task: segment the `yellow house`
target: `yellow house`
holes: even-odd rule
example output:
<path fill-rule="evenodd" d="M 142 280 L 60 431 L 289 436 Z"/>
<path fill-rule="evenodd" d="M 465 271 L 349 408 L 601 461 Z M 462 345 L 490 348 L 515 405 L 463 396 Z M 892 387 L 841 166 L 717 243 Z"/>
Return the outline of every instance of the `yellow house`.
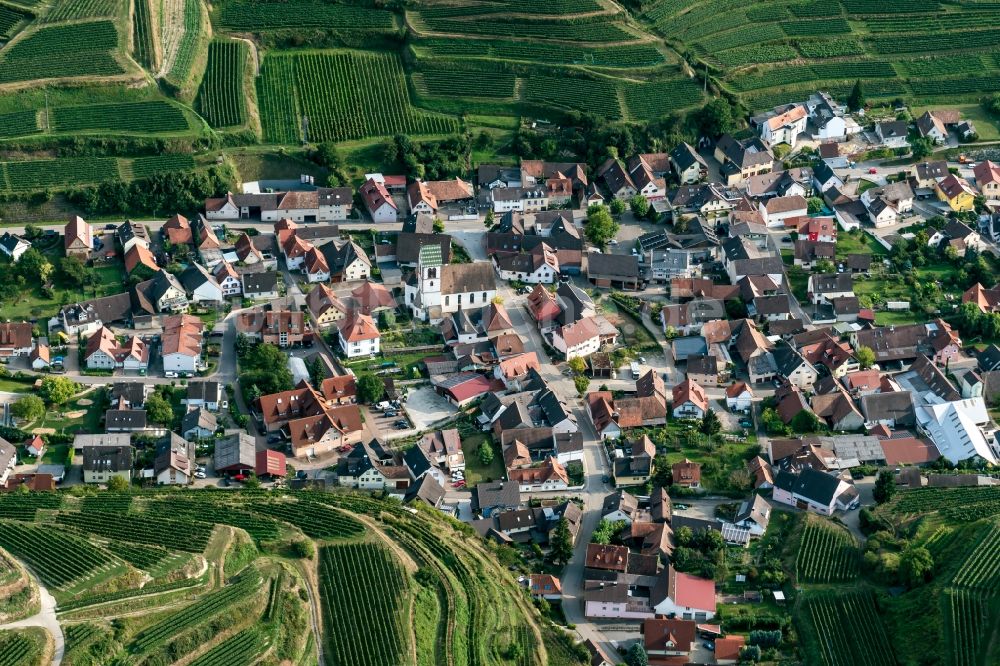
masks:
<path fill-rule="evenodd" d="M 947 203 L 952 210 L 956 212 L 974 211 L 975 193 L 967 181 L 954 174 L 950 174 L 934 184 L 934 190 L 938 199 Z"/>
<path fill-rule="evenodd" d="M 333 325 L 346 317 L 348 308 L 326 284 L 316 284 L 314 288 L 308 293 L 306 298 L 307 306 L 317 329 Z"/>

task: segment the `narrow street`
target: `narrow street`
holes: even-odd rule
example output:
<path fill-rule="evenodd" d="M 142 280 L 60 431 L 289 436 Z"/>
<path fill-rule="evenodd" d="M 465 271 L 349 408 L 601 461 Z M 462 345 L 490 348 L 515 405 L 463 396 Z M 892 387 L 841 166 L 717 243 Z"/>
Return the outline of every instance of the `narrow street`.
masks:
<path fill-rule="evenodd" d="M 40 598 L 40 609 L 38 613 L 27 618 L 9 623 L 0 625 L 0 630 L 34 627 L 40 627 L 44 629 L 53 637 L 54 649 L 51 665 L 57 666 L 61 664 L 65 650 L 65 642 L 63 633 L 56 615 L 56 600 L 29 569 L 28 574 L 38 589 Z"/>

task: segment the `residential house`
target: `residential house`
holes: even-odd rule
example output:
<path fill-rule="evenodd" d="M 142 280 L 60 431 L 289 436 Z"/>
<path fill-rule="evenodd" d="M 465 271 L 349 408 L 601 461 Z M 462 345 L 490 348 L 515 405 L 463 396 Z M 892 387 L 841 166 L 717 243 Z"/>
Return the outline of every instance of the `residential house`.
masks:
<path fill-rule="evenodd" d="M 149 233 L 147 228 L 143 224 L 134 222 L 127 219 L 124 223 L 118 226 L 115 233 L 118 241 L 122 247 L 122 251 L 126 253 L 135 245 L 141 245 L 148 249 L 150 245 Z"/>
<path fill-rule="evenodd" d="M 173 315 L 163 320 L 163 331 L 161 339 L 161 355 L 165 372 L 174 372 L 190 376 L 200 370 L 204 323 L 198 318 L 190 315 Z"/>
<path fill-rule="evenodd" d="M 831 273 L 827 274 L 811 274 L 808 279 L 807 286 L 807 292 L 810 302 L 817 305 L 831 302 L 837 298 L 850 297 L 855 296 L 853 285 L 853 276 L 848 273 Z"/>
<path fill-rule="evenodd" d="M 830 140 L 839 141 L 846 139 L 850 130 L 859 131 L 852 119 L 850 123 L 854 126 L 849 129 L 844 107 L 837 103 L 827 92 L 820 91 L 810 96 L 806 103 L 811 121 L 817 130 L 811 137 L 815 140 L 826 141 Z"/>
<path fill-rule="evenodd" d="M 798 351 L 782 340 L 771 351 L 778 373 L 782 376 L 792 385 L 804 391 L 811 391 L 818 377 L 818 373 L 811 363 Z"/>
<path fill-rule="evenodd" d="M 697 182 L 707 177 L 708 171 L 708 166 L 706 162 L 693 147 L 685 142 L 681 142 L 669 155 L 670 164 L 674 173 L 682 185 Z"/>
<path fill-rule="evenodd" d="M 562 597 L 562 589 L 559 579 L 549 574 L 531 574 L 529 577 L 529 590 L 532 598 L 539 599 L 545 599 L 551 601 L 559 601 Z"/>
<path fill-rule="evenodd" d="M 279 286 L 278 288 L 279 275 L 277 272 L 269 271 L 262 271 L 260 272 L 245 272 L 242 276 L 242 292 L 244 297 L 251 300 L 273 300 L 279 296 Z"/>
<path fill-rule="evenodd" d="M 0 251 L 10 258 L 13 263 L 16 263 L 27 250 L 31 249 L 31 244 L 27 239 L 9 232 L 4 232 L 0 237 Z"/>
<path fill-rule="evenodd" d="M 833 168 L 828 161 L 823 161 L 814 169 L 813 178 L 816 193 L 821 193 L 825 192 L 831 188 L 844 188 L 844 181 L 834 172 Z M 835 144 L 823 144 L 826 145 L 837 145 Z"/>
<path fill-rule="evenodd" d="M 916 416 L 912 396 L 909 391 L 892 391 L 863 395 L 860 399 L 861 410 L 865 418 L 865 426 L 870 428 L 880 425 L 892 429 L 916 426 Z"/>
<path fill-rule="evenodd" d="M 732 523 L 738 527 L 749 530 L 750 534 L 757 537 L 763 536 L 768 526 L 771 514 L 771 505 L 761 496 L 755 493 L 751 499 L 742 501 Z"/>
<path fill-rule="evenodd" d="M 548 458 L 540 464 L 535 466 L 508 470 L 508 479 L 519 484 L 520 492 L 549 491 L 566 490 L 569 486 L 569 478 L 564 466 L 554 456 Z"/>
<path fill-rule="evenodd" d="M 354 358 L 376 354 L 380 352 L 380 341 L 381 335 L 370 315 L 366 315 L 359 312 L 354 312 L 345 319 L 339 326 L 339 342 L 341 351 L 349 358 Z"/>
<path fill-rule="evenodd" d="M 691 379 L 687 378 L 672 389 L 672 411 L 674 418 L 692 418 L 699 419 L 703 418 L 709 407 L 708 400 L 703 388 Z"/>
<path fill-rule="evenodd" d="M 222 385 L 217 381 L 190 381 L 187 386 L 185 397 L 181 399 L 181 403 L 186 405 L 188 408 L 197 407 L 204 407 L 212 411 L 218 411 L 222 398 Z"/>
<path fill-rule="evenodd" d="M 588 317 L 553 330 L 551 340 L 553 348 L 562 353 L 564 358 L 568 361 L 578 357 L 584 358 L 595 352 L 599 351 L 601 345 L 600 330 L 595 317 Z"/>
<path fill-rule="evenodd" d="M 306 295 L 306 304 L 311 316 L 317 327 L 322 328 L 334 325 L 345 318 L 349 310 L 348 305 L 341 301 L 331 289 L 326 284 L 318 284 Z"/>
<path fill-rule="evenodd" d="M 13 357 L 30 355 L 33 347 L 32 324 L 27 322 L 0 322 L 0 358 L 7 359 Z"/>
<path fill-rule="evenodd" d="M 126 271 L 129 275 L 135 274 L 142 275 L 150 275 L 160 270 L 155 258 L 151 251 L 144 245 L 140 243 L 135 243 L 125 252 L 124 259 L 124 263 Z"/>
<path fill-rule="evenodd" d="M 688 488 L 701 488 L 701 465 L 686 458 L 682 461 L 672 465 L 672 484 L 678 486 Z"/>
<path fill-rule="evenodd" d="M 193 261 L 179 276 L 179 281 L 189 296 L 190 300 L 196 302 L 221 303 L 225 295 L 221 287 L 213 275 L 205 267 Z"/>
<path fill-rule="evenodd" d="M 740 141 L 727 134 L 720 138 L 715 147 L 714 156 L 721 166 L 721 172 L 726 184 L 730 186 L 738 185 L 745 179 L 757 174 L 770 172 L 773 168 L 774 156 L 770 150 L 759 138 L 755 137 Z"/>
<path fill-rule="evenodd" d="M 921 137 L 929 139 L 935 144 L 940 144 L 945 142 L 948 136 L 948 132 L 943 122 L 928 110 L 916 120 L 916 126 Z"/>
<path fill-rule="evenodd" d="M 112 370 L 118 368 L 122 368 L 126 370 L 144 370 L 148 368 L 149 358 L 149 349 L 147 344 L 134 335 L 121 345 L 112 331 L 104 326 L 88 337 L 84 358 L 89 369 L 103 369 Z"/>
<path fill-rule="evenodd" d="M 960 176 L 950 174 L 936 183 L 933 189 L 938 200 L 947 203 L 950 209 L 955 212 L 962 212 L 973 211 L 975 208 L 974 204 L 976 193 L 965 179 Z"/>
<path fill-rule="evenodd" d="M 754 478 L 754 489 L 769 489 L 773 487 L 774 479 L 773 477 L 774 473 L 770 464 L 759 456 L 756 456 L 747 463 L 747 470 Z"/>
<path fill-rule="evenodd" d="M 871 348 L 875 353 L 877 363 L 884 368 L 883 364 L 893 362 L 908 365 L 922 352 L 937 364 L 945 365 L 958 356 L 962 343 L 960 336 L 943 319 L 937 319 L 927 323 L 862 329 L 851 333 L 851 343 L 855 350 L 862 346 Z"/>
<path fill-rule="evenodd" d="M 798 104 L 785 106 L 783 110 L 775 109 L 776 113 L 763 119 L 759 124 L 759 130 L 761 138 L 766 145 L 773 146 L 784 143 L 793 148 L 796 144 L 798 135 L 805 132 L 808 119 L 808 114 L 804 105 Z"/>
<path fill-rule="evenodd" d="M 875 132 L 883 147 L 895 149 L 909 147 L 908 136 L 908 127 L 906 121 L 885 121 L 876 123 Z"/>
<path fill-rule="evenodd" d="M 205 439 L 212 437 L 218 428 L 218 423 L 215 414 L 210 411 L 207 408 L 198 407 L 187 412 L 182 419 L 181 428 L 180 432 L 184 438 L 190 441 Z"/>
<path fill-rule="evenodd" d="M 694 645 L 697 638 L 697 623 L 691 620 L 685 620 L 673 618 L 644 619 L 641 629 L 643 645 L 651 663 L 659 663 L 659 660 L 676 661 L 686 660 Z"/>
<path fill-rule="evenodd" d="M 130 483 L 132 478 L 133 458 L 133 447 L 129 445 L 119 446 L 89 446 L 83 448 L 83 483 L 108 483 L 112 477 L 118 476 L 123 478 Z"/>
<path fill-rule="evenodd" d="M 806 216 L 808 212 L 808 206 L 805 198 L 800 195 L 772 197 L 759 205 L 759 211 L 767 227 L 771 228 L 782 227 L 786 225 L 786 221 L 790 218 Z"/>
<path fill-rule="evenodd" d="M 653 462 L 656 454 L 656 447 L 646 435 L 631 444 L 631 452 L 628 456 L 616 457 L 613 461 L 613 473 L 615 486 L 636 486 L 644 484 L 648 481 L 654 470 Z"/>
<path fill-rule="evenodd" d="M 516 482 L 499 480 L 479 483 L 472 490 L 472 510 L 474 515 L 490 516 L 499 513 L 518 509 L 521 505 L 520 487 Z"/>
<path fill-rule="evenodd" d="M 193 234 L 191 225 L 188 219 L 182 215 L 176 214 L 168 219 L 160 228 L 160 232 L 164 240 L 171 245 L 192 245 L 194 242 Z"/>
<path fill-rule="evenodd" d="M 922 162 L 914 166 L 914 176 L 917 188 L 922 189 L 933 189 L 936 183 L 950 175 L 948 164 L 946 160 L 935 160 Z"/>
<path fill-rule="evenodd" d="M 279 311 L 271 310 L 264 312 L 257 309 L 249 309 L 240 313 L 237 318 L 237 331 L 252 339 L 283 348 L 308 344 L 312 344 L 312 332 L 303 312 L 283 310 Z"/>
<path fill-rule="evenodd" d="M 985 160 L 980 162 L 974 167 L 973 172 L 977 187 L 984 197 L 988 200 L 1000 199 L 1000 165 L 990 160 Z"/>
<path fill-rule="evenodd" d="M 80 217 L 73 215 L 64 227 L 64 247 L 66 256 L 74 256 L 79 258 L 84 261 L 88 260 L 93 249 L 93 230 L 91 226 Z"/>
<path fill-rule="evenodd" d="M 751 388 L 744 382 L 738 381 L 727 387 L 725 392 L 727 408 L 732 412 L 747 412 L 752 408 L 753 394 Z"/>
<path fill-rule="evenodd" d="M 360 197 L 374 223 L 387 223 L 397 221 L 399 210 L 384 183 L 370 177 L 358 190 Z"/>
<path fill-rule="evenodd" d="M 838 388 L 832 392 L 813 396 L 811 405 L 813 412 L 833 430 L 838 431 L 854 431 L 862 429 L 865 424 L 865 419 L 858 410 L 853 400 L 843 388 Z"/>
<path fill-rule="evenodd" d="M 720 373 L 719 364 L 719 359 L 713 355 L 697 355 L 688 357 L 686 370 L 687 378 L 698 385 L 707 386 L 718 386 Z"/>
<path fill-rule="evenodd" d="M 218 284 L 224 298 L 234 296 L 238 296 L 242 294 L 242 281 L 240 276 L 230 263 L 221 260 L 214 268 L 212 274 Z"/>
<path fill-rule="evenodd" d="M 857 488 L 832 474 L 806 467 L 797 473 L 782 470 L 778 472 L 772 493 L 772 499 L 777 502 L 829 516 L 836 510 L 848 510 L 860 503 Z"/>
<path fill-rule="evenodd" d="M 216 440 L 213 458 L 213 469 L 220 474 L 244 474 L 256 469 L 256 450 L 254 437 L 244 432 L 241 432 Z"/>
<path fill-rule="evenodd" d="M 523 252 L 518 254 L 492 255 L 493 263 L 498 276 L 504 280 L 516 280 L 530 284 L 551 283 L 555 282 L 559 272 L 559 266 L 558 257 L 555 251 L 545 243 L 538 244 L 529 252 Z"/>
<path fill-rule="evenodd" d="M 195 446 L 193 442 L 188 442 L 173 433 L 169 433 L 166 439 L 157 444 L 153 467 L 154 477 L 158 485 L 186 485 L 192 481 L 195 467 Z"/>
<path fill-rule="evenodd" d="M 812 268 L 815 263 L 821 261 L 834 261 L 836 252 L 836 246 L 835 242 L 823 242 L 813 241 L 803 238 L 799 238 L 794 241 L 794 247 L 793 258 L 795 266 L 800 266 L 808 270 Z"/>
<path fill-rule="evenodd" d="M 332 241 L 323 245 L 319 249 L 325 259 L 325 265 L 319 268 L 328 268 L 329 279 L 334 282 L 340 282 L 364 280 L 369 278 L 371 271 L 371 261 L 366 252 L 352 240 L 338 244 Z M 313 263 L 307 255 L 304 263 L 309 264 Z M 309 270 L 311 275 L 319 270 L 314 267 Z M 310 279 L 318 282 L 319 277 Z"/>

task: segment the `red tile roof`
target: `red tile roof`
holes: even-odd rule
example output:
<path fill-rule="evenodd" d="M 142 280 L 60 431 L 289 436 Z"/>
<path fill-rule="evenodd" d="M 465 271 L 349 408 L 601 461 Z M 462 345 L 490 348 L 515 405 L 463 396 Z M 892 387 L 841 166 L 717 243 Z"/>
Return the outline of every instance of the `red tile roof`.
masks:
<path fill-rule="evenodd" d="M 282 476 L 286 476 L 286 457 L 282 452 L 271 450 L 257 451 L 256 458 L 255 474 L 259 476 L 263 475 Z"/>

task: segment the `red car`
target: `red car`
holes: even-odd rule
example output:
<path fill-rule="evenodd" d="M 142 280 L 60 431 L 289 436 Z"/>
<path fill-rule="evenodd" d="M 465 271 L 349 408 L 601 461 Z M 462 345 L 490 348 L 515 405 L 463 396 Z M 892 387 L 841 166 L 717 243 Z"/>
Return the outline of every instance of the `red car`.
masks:
<path fill-rule="evenodd" d="M 233 479 L 237 481 L 241 482 L 246 480 L 247 476 L 243 474 L 239 474 L 233 477 Z"/>
<path fill-rule="evenodd" d="M 868 173 L 871 174 L 877 174 L 877 169 L 874 167 L 870 168 L 869 167 Z"/>

